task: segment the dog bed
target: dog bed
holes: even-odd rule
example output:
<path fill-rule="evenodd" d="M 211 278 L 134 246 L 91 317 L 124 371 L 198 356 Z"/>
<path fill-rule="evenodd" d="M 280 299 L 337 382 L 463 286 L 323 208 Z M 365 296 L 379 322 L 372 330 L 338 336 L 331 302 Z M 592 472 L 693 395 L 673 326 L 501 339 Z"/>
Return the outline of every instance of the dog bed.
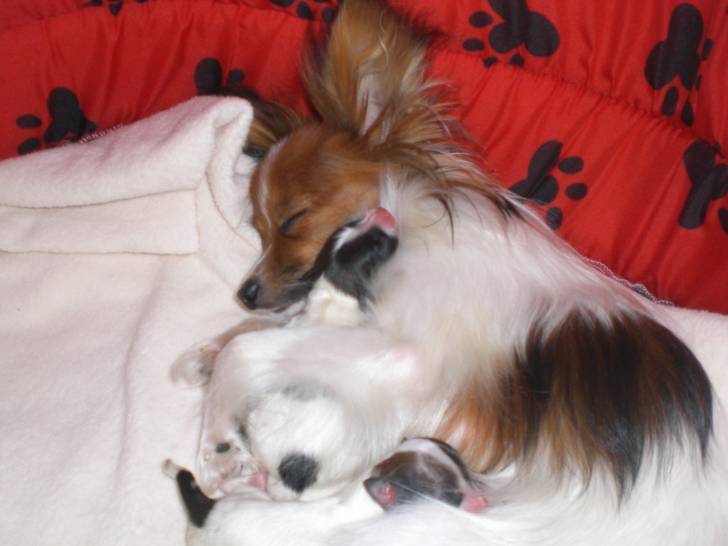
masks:
<path fill-rule="evenodd" d="M 728 13 L 723 3 L 711 0 L 598 3 L 555 0 L 396 0 L 391 3 L 440 31 L 441 39 L 432 51 L 434 76 L 448 82 L 462 107 L 456 111 L 485 157 L 484 166 L 501 183 L 539 206 L 549 225 L 581 252 L 660 298 L 687 307 L 728 312 L 728 166 L 725 151 L 728 141 Z M 217 93 L 223 88 L 246 88 L 304 111 L 307 107 L 296 69 L 309 37 L 322 34 L 337 10 L 334 0 L 14 0 L 0 5 L 0 106 L 0 158 L 30 153 L 137 120 L 194 96 Z"/>

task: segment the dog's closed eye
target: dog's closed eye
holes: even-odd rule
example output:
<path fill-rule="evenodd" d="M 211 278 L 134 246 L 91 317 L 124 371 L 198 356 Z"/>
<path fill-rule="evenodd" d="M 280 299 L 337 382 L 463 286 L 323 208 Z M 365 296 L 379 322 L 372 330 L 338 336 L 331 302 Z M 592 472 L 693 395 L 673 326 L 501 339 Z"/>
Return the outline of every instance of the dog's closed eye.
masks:
<path fill-rule="evenodd" d="M 289 237 L 291 236 L 291 232 L 297 221 L 307 213 L 309 209 L 303 209 L 293 214 L 283 221 L 279 228 L 279 232 L 282 236 Z"/>

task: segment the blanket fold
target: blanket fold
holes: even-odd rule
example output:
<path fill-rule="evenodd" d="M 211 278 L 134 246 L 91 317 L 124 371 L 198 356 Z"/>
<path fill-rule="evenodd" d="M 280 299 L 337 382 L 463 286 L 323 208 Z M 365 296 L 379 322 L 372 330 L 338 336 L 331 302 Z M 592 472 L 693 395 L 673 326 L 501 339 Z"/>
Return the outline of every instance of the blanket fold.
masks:
<path fill-rule="evenodd" d="M 0 163 L 0 221 L 4 229 L 0 232 L 0 249 L 9 252 L 108 253 L 188 254 L 199 251 L 199 227 L 206 228 L 208 218 L 198 216 L 199 189 L 213 192 L 217 210 L 203 207 L 204 213 L 219 216 L 232 232 L 241 225 L 247 177 L 236 174 L 235 169 L 252 114 L 249 104 L 235 99 L 198 98 L 176 107 L 172 114 L 165 112 L 83 144 L 71 145 Z M 208 188 L 199 188 L 204 180 Z"/>
<path fill-rule="evenodd" d="M 181 546 L 186 522 L 174 483 L 161 472 L 161 462 L 168 457 L 192 467 L 199 428 L 200 391 L 171 383 L 170 364 L 191 344 L 224 331 L 244 318 L 244 312 L 234 301 L 235 288 L 257 254 L 257 238 L 243 220 L 250 163 L 240 152 L 253 114 L 248 103 L 238 99 L 199 98 L 86 143 L 78 143 L 0 163 L 0 416 L 4 449 L 0 451 L 0 514 L 0 544 L 90 546 L 125 545 Z"/>

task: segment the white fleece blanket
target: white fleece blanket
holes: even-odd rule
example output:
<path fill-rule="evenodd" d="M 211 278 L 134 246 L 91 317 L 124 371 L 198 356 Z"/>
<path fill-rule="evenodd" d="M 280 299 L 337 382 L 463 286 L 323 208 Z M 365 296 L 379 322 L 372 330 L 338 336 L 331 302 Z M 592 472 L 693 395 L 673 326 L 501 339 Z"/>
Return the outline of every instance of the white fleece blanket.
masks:
<path fill-rule="evenodd" d="M 253 113 L 243 100 L 199 98 L 84 144 L 75 144 L 0 163 L 0 327 L 0 544 L 18 546 L 104 546 L 108 545 L 181 546 L 186 525 L 174 482 L 160 472 L 165 457 L 192 466 L 199 426 L 199 391 L 172 384 L 169 373 L 172 361 L 193 342 L 219 333 L 244 318 L 234 299 L 235 289 L 257 254 L 255 234 L 242 221 L 250 162 L 239 154 Z"/>
<path fill-rule="evenodd" d="M 192 468 L 199 427 L 200 391 L 172 384 L 169 373 L 172 361 L 194 342 L 218 334 L 244 318 L 232 295 L 257 253 L 255 233 L 243 222 L 250 161 L 239 153 L 252 116 L 249 105 L 242 100 L 198 98 L 98 139 L 0 163 L 0 421 L 0 544 L 16 546 L 182 546 L 186 523 L 173 481 L 161 473 L 161 462 L 168 457 Z M 678 330 L 697 344 L 699 358 L 715 359 L 728 341 L 728 319 L 715 315 L 673 310 Z M 722 386 L 728 385 L 728 362 L 711 371 Z"/>

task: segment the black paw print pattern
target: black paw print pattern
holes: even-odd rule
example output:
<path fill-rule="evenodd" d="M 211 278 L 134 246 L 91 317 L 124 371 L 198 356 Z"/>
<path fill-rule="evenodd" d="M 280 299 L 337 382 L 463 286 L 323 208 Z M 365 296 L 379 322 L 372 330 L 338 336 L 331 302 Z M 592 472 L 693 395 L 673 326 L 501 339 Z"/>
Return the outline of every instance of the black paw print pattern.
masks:
<path fill-rule="evenodd" d="M 658 90 L 669 84 L 677 77 L 688 95 L 693 88 L 699 89 L 701 80 L 699 73 L 701 61 L 707 60 L 713 47 L 713 41 L 709 39 L 703 40 L 703 19 L 699 10 L 693 5 L 685 3 L 677 6 L 672 12 L 666 40 L 658 42 L 652 49 L 647 58 L 644 69 L 646 80 L 653 89 Z M 680 93 L 676 85 L 670 85 L 664 96 L 660 112 L 668 117 L 674 115 L 677 109 L 680 97 Z M 687 127 L 694 123 L 694 111 L 687 97 L 680 111 L 680 119 Z"/>
<path fill-rule="evenodd" d="M 509 58 L 508 63 L 517 66 L 524 66 L 525 60 L 519 49 L 521 45 L 531 55 L 538 57 L 547 57 L 551 55 L 558 49 L 560 41 L 558 30 L 543 14 L 530 10 L 525 0 L 488 0 L 489 5 L 502 21 L 492 27 L 488 35 L 488 42 L 491 50 L 500 54 L 508 54 L 515 50 Z M 469 18 L 469 24 L 476 29 L 480 29 L 490 26 L 494 21 L 493 16 L 485 11 L 480 10 L 471 14 Z M 485 51 L 485 42 L 476 37 L 465 39 L 462 47 L 467 51 Z M 498 56 L 491 55 L 483 59 L 483 63 L 486 68 L 498 62 Z"/>
<path fill-rule="evenodd" d="M 110 13 L 115 16 L 118 15 L 122 8 L 125 0 L 89 0 L 83 4 L 82 3 L 82 7 L 101 7 L 107 5 Z M 145 3 L 149 0 L 134 0 L 134 2 L 139 3 Z"/>
<path fill-rule="evenodd" d="M 244 71 L 239 68 L 234 68 L 229 71 L 223 83 L 223 69 L 221 64 L 217 58 L 203 58 L 196 66 L 194 73 L 194 82 L 198 95 L 228 95 L 249 96 L 253 93 L 243 87 L 243 83 L 245 76 Z"/>
<path fill-rule="evenodd" d="M 337 9 L 336 3 L 332 0 L 313 0 L 312 4 L 327 4 L 318 11 L 323 20 L 330 23 L 334 19 Z M 316 13 L 309 4 L 312 3 L 301 0 L 297 2 L 295 13 L 299 18 L 313 21 L 316 17 Z M 295 0 L 270 0 L 271 3 L 281 7 L 288 8 L 292 6 L 295 2 Z"/>
<path fill-rule="evenodd" d="M 35 137 L 26 138 L 16 149 L 20 155 L 26 154 L 44 147 L 52 147 L 64 141 L 77 141 L 84 135 L 96 131 L 96 124 L 87 119 L 81 108 L 78 98 L 71 90 L 63 87 L 58 87 L 51 90 L 47 99 L 47 109 L 51 120 L 41 138 Z M 25 114 L 17 117 L 16 124 L 19 128 L 31 130 L 41 128 L 43 123 L 41 118 L 33 114 Z"/>
<path fill-rule="evenodd" d="M 571 177 L 581 172 L 585 164 L 580 156 L 569 156 L 561 158 L 563 144 L 555 139 L 543 144 L 536 150 L 529 163 L 527 177 L 517 182 L 510 187 L 511 191 L 539 205 L 546 205 L 554 201 L 559 191 L 559 183 L 552 173 L 555 168 L 563 174 Z M 578 201 L 587 196 L 588 188 L 585 183 L 576 181 L 568 184 L 563 193 L 571 200 Z M 553 206 L 547 209 L 545 219 L 550 228 L 554 230 L 559 228 L 563 220 L 563 210 L 559 207 Z"/>
<path fill-rule="evenodd" d="M 697 140 L 690 144 L 683 155 L 683 160 L 691 185 L 686 201 L 679 218 L 679 225 L 687 229 L 694 229 L 704 225 L 710 202 L 728 195 L 728 164 L 716 162 L 717 151 L 706 142 L 701 140 Z M 720 207 L 718 211 L 719 222 L 725 232 L 728 233 L 728 209 Z"/>

